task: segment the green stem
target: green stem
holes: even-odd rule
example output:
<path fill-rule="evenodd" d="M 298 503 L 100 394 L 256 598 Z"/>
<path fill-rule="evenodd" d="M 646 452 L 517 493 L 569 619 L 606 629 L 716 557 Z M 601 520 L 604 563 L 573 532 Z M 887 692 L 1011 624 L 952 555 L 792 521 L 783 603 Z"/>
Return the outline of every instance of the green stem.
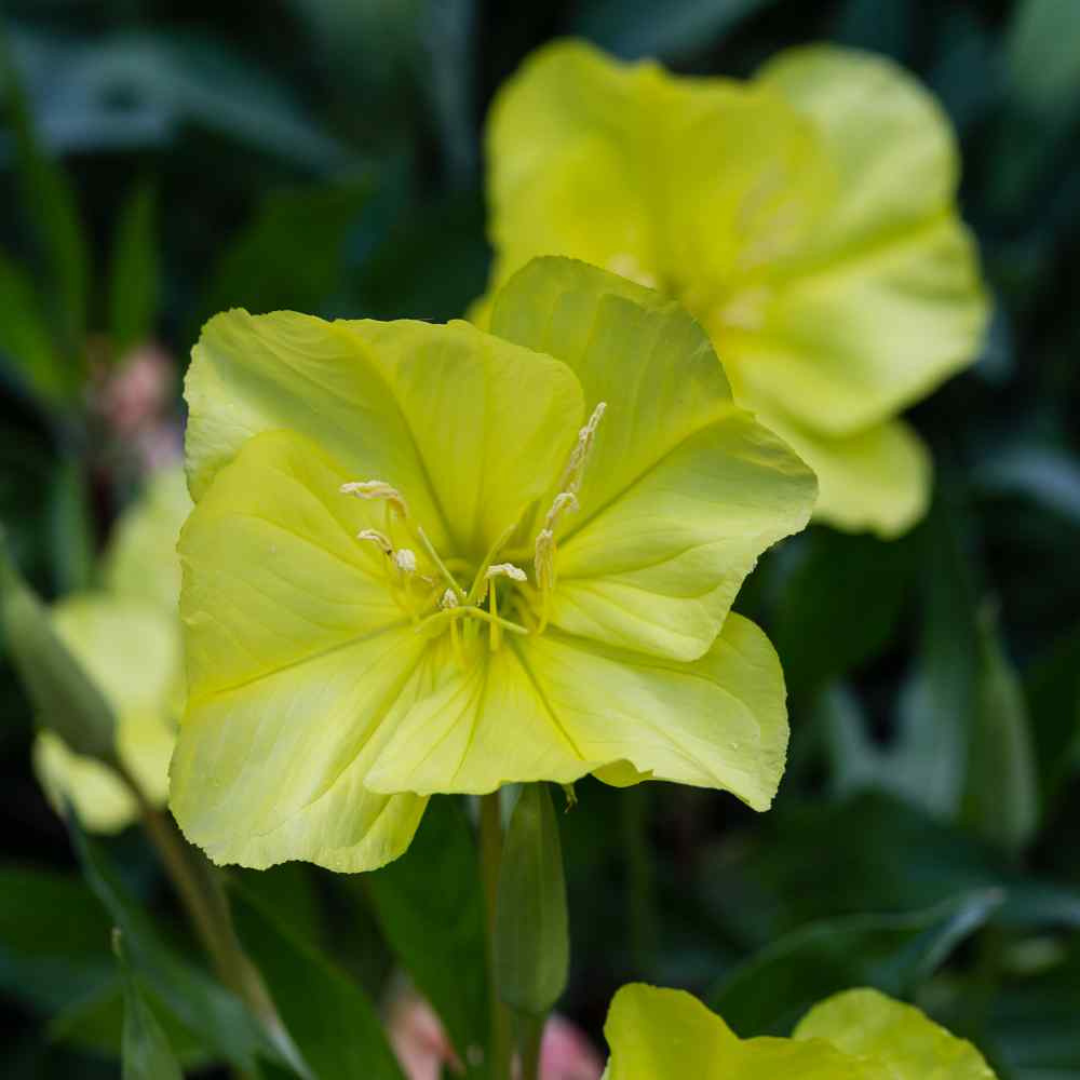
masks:
<path fill-rule="evenodd" d="M 645 783 L 626 788 L 621 794 L 623 840 L 627 874 L 627 914 L 631 960 L 638 976 L 646 976 L 651 969 L 656 945 L 655 896 L 653 871 L 648 839 L 650 793 Z"/>
<path fill-rule="evenodd" d="M 546 1016 L 529 1016 L 518 1014 L 518 1042 L 522 1065 L 522 1080 L 539 1080 L 540 1070 L 542 1037 L 546 1021 Z"/>
<path fill-rule="evenodd" d="M 481 871 L 486 903 L 487 959 L 489 978 L 490 1031 L 489 1036 L 489 1067 L 487 1073 L 489 1080 L 511 1080 L 512 1035 L 510 1011 L 500 999 L 494 949 L 497 902 L 503 843 L 500 793 L 496 791 L 481 798 L 480 826 L 480 849 Z"/>

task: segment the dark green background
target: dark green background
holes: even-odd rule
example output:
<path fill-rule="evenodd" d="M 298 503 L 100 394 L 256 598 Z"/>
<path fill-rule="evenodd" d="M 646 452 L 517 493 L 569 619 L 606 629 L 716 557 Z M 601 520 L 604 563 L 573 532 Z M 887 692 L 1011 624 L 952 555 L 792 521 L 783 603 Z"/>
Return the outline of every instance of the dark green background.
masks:
<path fill-rule="evenodd" d="M 89 582 L 94 552 L 131 490 L 131 469 L 85 409 L 86 341 L 157 339 L 182 363 L 203 319 L 227 305 L 440 320 L 458 315 L 486 283 L 481 126 L 492 92 L 530 50 L 554 35 L 581 33 L 625 57 L 658 56 L 679 71 L 744 75 L 780 48 L 822 38 L 890 55 L 918 74 L 941 98 L 963 142 L 962 212 L 977 233 L 996 310 L 979 361 L 912 413 L 935 452 L 939 485 L 929 520 L 894 545 L 815 527 L 766 556 L 738 602 L 778 644 L 791 687 L 793 754 L 776 810 L 759 818 L 726 796 L 658 785 L 619 794 L 584 782 L 577 808 L 562 818 L 575 946 L 565 1009 L 597 1038 L 612 990 L 632 977 L 695 989 L 719 1006 L 741 1035 L 784 1029 L 815 996 L 867 981 L 912 999 L 981 1045 L 1005 1080 L 1080 1079 L 1080 756 L 1080 137 L 1080 4 L 1073 0 L 702 0 L 479 3 L 474 0 L 298 0 L 239 4 L 140 0 L 8 0 L 5 53 L 20 82 L 41 158 L 34 158 L 11 93 L 0 149 L 0 244 L 33 287 L 0 286 L 0 519 L 22 571 L 50 598 Z M 47 808 L 29 772 L 30 712 L 8 665 L 0 658 L 0 1064 L 4 1077 L 117 1075 L 116 1064 L 84 1047 L 114 1045 L 118 1014 L 106 914 L 78 881 L 65 829 Z M 299 868 L 242 876 L 242 887 L 380 994 L 394 949 L 417 953 L 412 973 L 448 1010 L 450 1025 L 468 1034 L 475 985 L 439 986 L 468 968 L 473 928 L 468 837 L 441 843 L 447 807 L 424 826 L 422 855 L 366 882 Z M 134 830 L 103 846 L 127 887 L 183 950 L 185 932 L 147 846 Z M 1000 750 L 1010 738 L 1032 745 L 1040 813 L 1036 830 L 1015 835 L 1025 780 Z M 416 945 L 427 917 L 450 928 L 440 941 Z M 191 1035 L 171 1032 L 195 1061 Z"/>

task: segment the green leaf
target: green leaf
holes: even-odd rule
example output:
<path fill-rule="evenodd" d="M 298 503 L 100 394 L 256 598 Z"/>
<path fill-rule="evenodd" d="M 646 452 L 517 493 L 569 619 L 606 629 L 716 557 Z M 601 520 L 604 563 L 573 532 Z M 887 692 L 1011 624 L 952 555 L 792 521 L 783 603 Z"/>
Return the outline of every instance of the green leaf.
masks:
<path fill-rule="evenodd" d="M 33 281 L 23 268 L 5 256 L 0 255 L 0 351 L 22 384 L 43 403 L 62 403 L 71 391 L 69 374 L 61 355 L 57 352 L 48 320 L 43 311 Z"/>
<path fill-rule="evenodd" d="M 992 617 L 985 611 L 979 621 L 979 670 L 965 791 L 961 818 L 973 832 L 1011 854 L 1017 854 L 1031 838 L 1038 824 L 1039 806 L 1036 769 L 1026 704 L 1019 680 L 1000 644 Z"/>
<path fill-rule="evenodd" d="M 514 1009 L 532 1016 L 543 1016 L 554 1006 L 567 984 L 569 961 L 569 934 L 564 873 L 558 823 L 547 783 L 524 784 L 507 829 L 500 871 L 494 940 L 495 966 L 498 991 L 503 1000 Z"/>
<path fill-rule="evenodd" d="M 132 347 L 144 342 L 152 335 L 160 301 L 160 274 L 158 238 L 156 233 L 157 200 L 155 188 L 144 184 L 136 188 L 125 204 L 115 235 L 110 268 L 109 293 L 109 328 L 112 336 L 113 358 L 118 360 Z"/>
<path fill-rule="evenodd" d="M 809 1007 L 826 996 L 856 986 L 872 986 L 894 996 L 906 996 L 944 962 L 957 945 L 985 923 L 1004 897 L 997 889 L 971 893 L 927 911 L 908 915 L 864 915 L 848 916 L 810 924 L 780 939 L 725 977 L 708 998 L 710 1007 L 721 1014 L 742 1036 L 786 1033 Z"/>
<path fill-rule="evenodd" d="M 250 955 L 264 977 L 281 1019 L 313 1076 L 325 1080 L 402 1080 L 402 1074 L 388 1043 L 376 1009 L 363 991 L 333 964 L 274 918 L 269 909 L 243 889 L 235 892 L 235 911 L 239 933 Z"/>
<path fill-rule="evenodd" d="M 468 1061 L 473 1048 L 483 1048 L 487 1037 L 488 1012 L 484 931 L 485 908 L 478 872 L 478 856 L 472 830 L 458 800 L 451 797 L 435 797 L 429 805 L 420 828 L 405 854 L 385 867 L 362 878 L 384 936 L 418 988 L 439 1015 L 461 1061 Z"/>
<path fill-rule="evenodd" d="M 250 223 L 234 237 L 211 272 L 210 282 L 202 305 L 200 323 L 214 313 L 241 306 L 255 314 L 283 309 L 315 312 L 326 309 L 341 276 L 348 233 L 368 199 L 369 184 L 362 180 L 340 185 L 281 189 L 268 193 Z"/>
<path fill-rule="evenodd" d="M 96 1057 L 121 1058 L 125 1006 L 123 984 L 116 975 L 100 990 L 67 1006 L 51 1018 L 47 1030 L 49 1040 L 91 1053 Z M 145 1000 L 157 1018 L 181 1066 L 187 1070 L 205 1068 L 213 1063 L 213 1056 L 144 985 L 141 989 Z"/>
<path fill-rule="evenodd" d="M 0 869 L 0 991 L 49 1014 L 111 985 L 115 977 L 108 944 L 110 926 L 85 884 L 78 878 L 52 871 L 7 866 Z"/>
<path fill-rule="evenodd" d="M 40 723 L 59 734 L 73 751 L 111 763 L 115 762 L 114 735 L 116 720 L 106 700 L 78 662 L 62 643 L 54 629 L 47 609 L 27 585 L 10 559 L 0 533 L 0 616 L 8 652 L 24 684 Z"/>
<path fill-rule="evenodd" d="M 64 172 L 44 151 L 39 142 L 6 39 L 0 39 L 0 59 L 9 117 L 15 141 L 17 170 L 21 189 L 23 210 L 30 218 L 49 295 L 56 297 L 58 337 L 73 369 L 81 371 L 83 342 L 87 323 L 87 298 L 90 257 L 87 242 L 79 216 L 74 190 Z"/>
<path fill-rule="evenodd" d="M 626 60 L 652 56 L 664 59 L 700 52 L 713 45 L 745 18 L 774 4 L 777 0 L 677 0 L 661 5 L 642 0 L 590 0 L 579 5 L 571 29 L 574 34 L 586 37 Z"/>
<path fill-rule="evenodd" d="M 161 1026 L 144 997 L 125 955 L 122 932 L 114 930 L 113 945 L 123 977 L 124 1013 L 122 1044 L 122 1080 L 182 1080 L 182 1072 Z"/>
<path fill-rule="evenodd" d="M 107 861 L 102 849 L 73 822 L 70 826 L 73 843 L 89 887 L 123 933 L 131 964 L 143 983 L 176 1018 L 218 1056 L 246 1072 L 253 1072 L 258 1054 L 274 1060 L 279 1057 L 253 1018 L 238 999 L 203 972 L 183 959 L 161 941 L 148 915 L 130 896 Z"/>
<path fill-rule="evenodd" d="M 914 546 L 907 538 L 886 543 L 869 535 L 852 535 L 814 526 L 793 553 L 795 563 L 786 579 L 777 612 L 774 640 L 790 688 L 796 693 L 809 691 L 875 657 L 888 645 L 911 590 Z M 822 611 L 828 611 L 828 632 L 821 633 Z"/>
<path fill-rule="evenodd" d="M 1080 762 L 1080 626 L 1056 643 L 1050 654 L 1032 668 L 1026 680 L 1044 814 L 1054 809 L 1066 779 Z"/>
<path fill-rule="evenodd" d="M 1080 28 L 1080 7 L 1072 0 L 1021 0 L 1016 8 L 1006 41 L 1006 62 L 1015 93 L 1025 107 L 1037 113 L 1054 115 L 1064 109 L 1075 109 L 1080 98 L 1080 50 L 1076 46 Z"/>

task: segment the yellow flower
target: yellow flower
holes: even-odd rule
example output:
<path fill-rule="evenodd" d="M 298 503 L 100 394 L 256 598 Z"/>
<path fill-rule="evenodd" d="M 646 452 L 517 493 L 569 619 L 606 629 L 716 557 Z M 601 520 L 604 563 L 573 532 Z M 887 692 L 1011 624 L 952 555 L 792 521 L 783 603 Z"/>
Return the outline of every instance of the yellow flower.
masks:
<path fill-rule="evenodd" d="M 151 480 L 145 493 L 120 519 L 104 559 L 104 589 L 66 598 L 52 608 L 53 623 L 60 639 L 98 687 L 117 717 L 117 750 L 121 760 L 151 806 L 165 806 L 168 789 L 168 766 L 175 738 L 176 722 L 183 704 L 179 622 L 177 614 L 179 563 L 174 550 L 180 527 L 191 506 L 181 468 L 162 471 Z M 58 813 L 70 801 L 86 829 L 115 833 L 138 817 L 138 806 L 130 789 L 106 763 L 74 753 L 57 733 L 45 729 L 37 735 L 31 755 L 37 777 Z"/>
<path fill-rule="evenodd" d="M 955 211 L 958 153 L 946 119 L 928 93 L 888 60 L 830 47 L 801 48 L 782 55 L 750 82 L 673 77 L 651 62 L 624 66 L 583 43 L 561 42 L 539 51 L 501 91 L 493 108 L 487 134 L 490 235 L 496 251 L 493 287 L 534 255 L 565 254 L 586 260 L 677 296 L 706 327 L 734 386 L 736 398 L 793 445 L 819 475 L 818 517 L 843 528 L 893 536 L 907 529 L 926 510 L 931 470 L 927 449 L 897 414 L 975 358 L 987 313 L 973 243 Z"/>
<path fill-rule="evenodd" d="M 792 1038 L 739 1039 L 726 1024 L 689 993 L 634 984 L 619 989 L 611 1004 L 605 1028 L 611 1054 L 605 1080 L 774 1080 L 994 1080 L 993 1072 L 973 1045 L 952 1035 L 916 1009 L 867 988 L 842 992 L 816 1005 L 798 1025 Z"/>
<path fill-rule="evenodd" d="M 774 651 L 756 626 L 728 611 L 741 582 L 765 547 L 806 524 L 814 496 L 814 477 L 786 447 L 736 407 L 704 333 L 678 306 L 628 281 L 566 259 L 543 259 L 521 271 L 498 298 L 489 335 L 466 323 L 333 322 L 288 312 L 256 317 L 236 310 L 210 320 L 196 348 L 187 383 L 189 480 L 197 504 L 180 542 L 189 698 L 172 767 L 171 806 L 186 835 L 217 861 L 260 867 L 295 858 L 350 872 L 377 867 L 406 849 L 432 792 L 487 793 L 508 782 L 573 781 L 591 772 L 615 784 L 653 777 L 729 790 L 757 809 L 768 806 L 782 772 L 787 733 L 782 677 Z"/>

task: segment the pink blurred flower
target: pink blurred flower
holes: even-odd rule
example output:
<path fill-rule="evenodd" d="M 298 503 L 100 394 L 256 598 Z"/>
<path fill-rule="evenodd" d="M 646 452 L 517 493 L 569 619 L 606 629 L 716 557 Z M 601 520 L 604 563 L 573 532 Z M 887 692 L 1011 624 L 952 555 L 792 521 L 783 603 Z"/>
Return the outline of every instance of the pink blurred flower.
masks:
<path fill-rule="evenodd" d="M 413 991 L 406 991 L 396 999 L 390 1010 L 389 1033 L 391 1044 L 409 1080 L 439 1080 L 444 1064 L 456 1073 L 464 1072 L 438 1018 L 428 1003 Z M 599 1080 L 605 1064 L 584 1033 L 573 1022 L 554 1014 L 547 1023 L 542 1039 L 540 1073 L 541 1080 Z"/>
<path fill-rule="evenodd" d="M 156 425 L 171 406 L 175 391 L 177 373 L 172 359 L 168 353 L 155 344 L 146 344 L 129 353 L 116 369 L 109 371 L 99 386 L 96 397 L 97 408 L 111 431 L 121 439 L 130 439 L 148 427 Z"/>

